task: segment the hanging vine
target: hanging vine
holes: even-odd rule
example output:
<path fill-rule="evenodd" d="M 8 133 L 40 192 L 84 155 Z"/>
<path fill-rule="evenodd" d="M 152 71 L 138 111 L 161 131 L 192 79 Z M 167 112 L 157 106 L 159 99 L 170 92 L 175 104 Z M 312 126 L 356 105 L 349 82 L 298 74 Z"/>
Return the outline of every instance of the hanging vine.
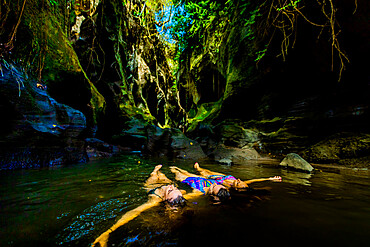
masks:
<path fill-rule="evenodd" d="M 12 29 L 11 33 L 8 38 L 8 42 L 1 42 L 1 39 L 0 42 L 0 56 L 4 56 L 4 55 L 9 53 L 14 47 L 14 44 L 19 26 L 20 25 L 24 10 L 27 0 L 24 0 L 17 17 L 17 21 L 13 28 Z M 11 11 L 11 7 L 9 3 L 5 0 L 0 5 L 0 35 L 4 35 L 5 27 L 7 23 L 8 19 L 8 17 Z M 19 7 L 18 5 L 18 9 L 19 11 Z"/>
<path fill-rule="evenodd" d="M 266 49 L 261 52 L 260 57 L 261 59 L 268 48 L 278 30 L 283 36 L 281 43 L 281 55 L 285 61 L 289 49 L 295 45 L 297 32 L 297 26 L 298 18 L 301 17 L 308 23 L 313 26 L 320 28 L 320 32 L 317 38 L 319 39 L 322 33 L 327 30 L 330 37 L 331 53 L 331 70 L 334 71 L 334 57 L 336 52 L 339 59 L 339 82 L 341 79 L 342 73 L 345 68 L 346 63 L 349 63 L 349 58 L 341 48 L 340 43 L 338 38 L 341 30 L 336 17 L 337 8 L 334 4 L 333 0 L 317 0 L 316 3 L 311 2 L 307 3 L 303 0 L 270 0 L 261 4 L 261 10 L 264 14 L 260 20 L 257 29 L 261 36 L 270 36 Z M 304 10 L 309 5 L 313 6 L 316 5 L 319 9 L 317 16 L 321 16 L 322 23 L 317 23 L 311 20 L 307 15 Z M 355 8 L 354 13 L 356 12 L 357 6 L 357 0 L 354 0 Z M 258 63 L 260 59 L 256 59 Z"/>
<path fill-rule="evenodd" d="M 21 10 L 17 23 L 13 31 L 9 41 L 8 41 L 7 45 L 11 50 L 14 45 L 14 41 L 19 25 L 20 24 L 24 9 L 25 5 L 27 1 L 28 0 L 24 0 Z"/>

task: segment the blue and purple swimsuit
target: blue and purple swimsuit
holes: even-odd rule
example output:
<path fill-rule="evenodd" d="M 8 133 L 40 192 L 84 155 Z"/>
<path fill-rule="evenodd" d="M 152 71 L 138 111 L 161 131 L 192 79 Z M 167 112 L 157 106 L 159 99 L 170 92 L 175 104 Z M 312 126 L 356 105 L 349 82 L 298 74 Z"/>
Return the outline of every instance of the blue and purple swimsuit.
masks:
<path fill-rule="evenodd" d="M 224 184 L 222 183 L 226 180 L 237 180 L 236 178 L 231 175 L 212 175 L 208 176 L 208 179 L 217 180 L 215 181 L 219 184 Z"/>
<path fill-rule="evenodd" d="M 188 177 L 184 180 L 181 182 L 187 184 L 193 188 L 196 189 L 200 190 L 201 192 L 205 194 L 206 193 L 204 189 L 205 188 L 209 187 L 213 184 L 221 184 L 225 181 L 223 180 L 236 180 L 236 178 L 230 175 L 225 176 L 223 175 L 212 175 L 207 178 L 197 177 Z"/>
<path fill-rule="evenodd" d="M 213 184 L 217 183 L 216 180 L 212 179 L 208 179 L 200 177 L 187 177 L 186 179 L 181 182 L 187 184 L 190 186 L 195 189 L 197 189 L 201 191 L 201 192 L 205 194 L 206 193 L 204 189 L 205 188 L 209 187 Z"/>

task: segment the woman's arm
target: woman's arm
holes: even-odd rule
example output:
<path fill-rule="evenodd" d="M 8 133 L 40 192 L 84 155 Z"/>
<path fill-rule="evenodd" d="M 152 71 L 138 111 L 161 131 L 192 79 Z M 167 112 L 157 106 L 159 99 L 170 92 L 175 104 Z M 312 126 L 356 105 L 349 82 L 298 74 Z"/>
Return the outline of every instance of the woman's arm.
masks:
<path fill-rule="evenodd" d="M 149 201 L 142 205 L 126 213 L 111 227 L 106 231 L 99 236 L 92 244 L 92 247 L 93 247 L 98 243 L 99 243 L 101 247 L 107 247 L 108 237 L 109 239 L 109 234 L 114 231 L 118 228 L 132 220 L 138 216 L 139 214 L 148 209 L 158 205 L 162 201 L 160 200 L 154 199 L 150 199 Z"/>
<path fill-rule="evenodd" d="M 183 197 L 187 200 L 195 198 L 203 195 L 204 194 L 200 191 L 195 189 L 193 189 L 193 191 L 189 193 L 185 194 L 183 194 Z"/>
<path fill-rule="evenodd" d="M 283 179 L 279 176 L 273 176 L 275 177 L 265 178 L 255 179 L 244 181 L 246 184 L 250 184 L 255 182 L 270 181 L 274 181 L 281 182 L 282 180 Z"/>

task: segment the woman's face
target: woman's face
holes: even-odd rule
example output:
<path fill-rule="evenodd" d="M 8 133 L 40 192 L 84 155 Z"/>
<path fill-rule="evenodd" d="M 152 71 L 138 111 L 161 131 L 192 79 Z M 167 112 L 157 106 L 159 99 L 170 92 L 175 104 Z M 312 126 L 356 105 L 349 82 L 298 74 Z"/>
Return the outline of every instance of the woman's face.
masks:
<path fill-rule="evenodd" d="M 210 194 L 215 195 L 217 195 L 220 189 L 222 188 L 226 189 L 226 187 L 222 185 L 216 184 L 212 184 L 210 188 Z"/>
<path fill-rule="evenodd" d="M 182 194 L 180 190 L 174 186 L 172 185 L 168 185 L 165 190 L 165 192 L 164 199 L 167 200 L 171 201 L 175 199 L 179 196 L 182 196 Z"/>
<path fill-rule="evenodd" d="M 246 182 L 239 180 L 241 179 L 238 179 L 234 181 L 233 186 L 234 188 L 241 189 L 245 189 L 249 187 Z"/>

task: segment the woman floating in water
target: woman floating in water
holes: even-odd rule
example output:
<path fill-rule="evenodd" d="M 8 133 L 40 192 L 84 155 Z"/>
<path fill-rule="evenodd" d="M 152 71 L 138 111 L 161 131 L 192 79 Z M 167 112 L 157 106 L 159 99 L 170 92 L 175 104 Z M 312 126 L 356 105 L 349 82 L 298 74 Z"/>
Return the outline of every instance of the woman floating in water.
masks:
<path fill-rule="evenodd" d="M 175 178 L 183 183 L 187 184 L 193 188 L 193 193 L 201 195 L 202 194 L 208 194 L 214 196 L 214 198 L 218 201 L 224 201 L 230 198 L 230 194 L 226 187 L 217 182 L 216 180 L 212 179 L 207 179 L 197 175 L 188 172 L 175 166 L 171 166 L 170 169 L 175 175 Z"/>
<path fill-rule="evenodd" d="M 157 165 L 145 183 L 145 188 L 148 192 L 148 201 L 142 205 L 126 213 L 111 227 L 97 238 L 92 245 L 93 247 L 98 244 L 102 247 L 106 247 L 110 233 L 137 217 L 141 213 L 146 210 L 158 205 L 162 202 L 164 202 L 171 207 L 184 206 L 186 200 L 204 194 L 209 194 L 215 196 L 218 200 L 222 201 L 230 198 L 230 194 L 224 185 L 236 188 L 247 188 L 249 183 L 268 180 L 281 181 L 281 177 L 276 177 L 265 179 L 257 179 L 246 181 L 242 181 L 231 176 L 213 172 L 200 168 L 198 163 L 195 163 L 195 168 L 206 178 L 193 174 L 174 166 L 170 167 L 171 171 L 176 174 L 176 179 L 184 183 L 188 184 L 194 189 L 192 193 L 185 194 L 185 191 L 181 191 L 175 186 L 171 180 L 166 177 L 163 173 L 159 171 L 162 165 Z"/>
<path fill-rule="evenodd" d="M 166 177 L 163 173 L 159 171 L 162 165 L 157 165 L 153 171 L 150 175 L 145 184 L 145 188 L 148 192 L 148 201 L 142 205 L 124 214 L 115 224 L 102 234 L 93 242 L 92 246 L 96 246 L 106 247 L 109 236 L 109 234 L 128 222 L 136 218 L 139 214 L 148 209 L 158 205 L 162 202 L 164 202 L 171 207 L 184 206 L 186 199 L 190 199 L 192 197 L 198 195 L 190 193 L 184 196 L 185 191 L 181 191 L 176 187 L 174 186 L 172 181 Z"/>
<path fill-rule="evenodd" d="M 278 176 L 267 178 L 256 179 L 245 181 L 236 178 L 231 175 L 227 175 L 200 168 L 199 164 L 195 163 L 194 167 L 201 175 L 201 176 L 190 173 L 185 170 L 179 168 L 175 166 L 170 167 L 171 172 L 175 173 L 176 177 L 175 178 L 180 181 L 189 185 L 194 189 L 194 193 L 199 192 L 197 193 L 209 194 L 215 196 L 221 201 L 223 201 L 230 198 L 230 194 L 227 188 L 233 188 L 237 190 L 246 190 L 250 187 L 248 185 L 255 182 L 270 181 L 275 181 L 282 182 L 282 177 Z"/>
<path fill-rule="evenodd" d="M 281 182 L 282 180 L 281 176 L 276 176 L 268 178 L 253 179 L 251 180 L 243 181 L 234 177 L 231 175 L 227 175 L 220 173 L 211 171 L 200 167 L 198 162 L 194 163 L 194 167 L 201 175 L 202 176 L 208 179 L 216 180 L 217 183 L 225 186 L 229 188 L 233 188 L 237 190 L 243 190 L 247 189 L 249 184 L 256 182 L 269 181 L 274 181 Z"/>

